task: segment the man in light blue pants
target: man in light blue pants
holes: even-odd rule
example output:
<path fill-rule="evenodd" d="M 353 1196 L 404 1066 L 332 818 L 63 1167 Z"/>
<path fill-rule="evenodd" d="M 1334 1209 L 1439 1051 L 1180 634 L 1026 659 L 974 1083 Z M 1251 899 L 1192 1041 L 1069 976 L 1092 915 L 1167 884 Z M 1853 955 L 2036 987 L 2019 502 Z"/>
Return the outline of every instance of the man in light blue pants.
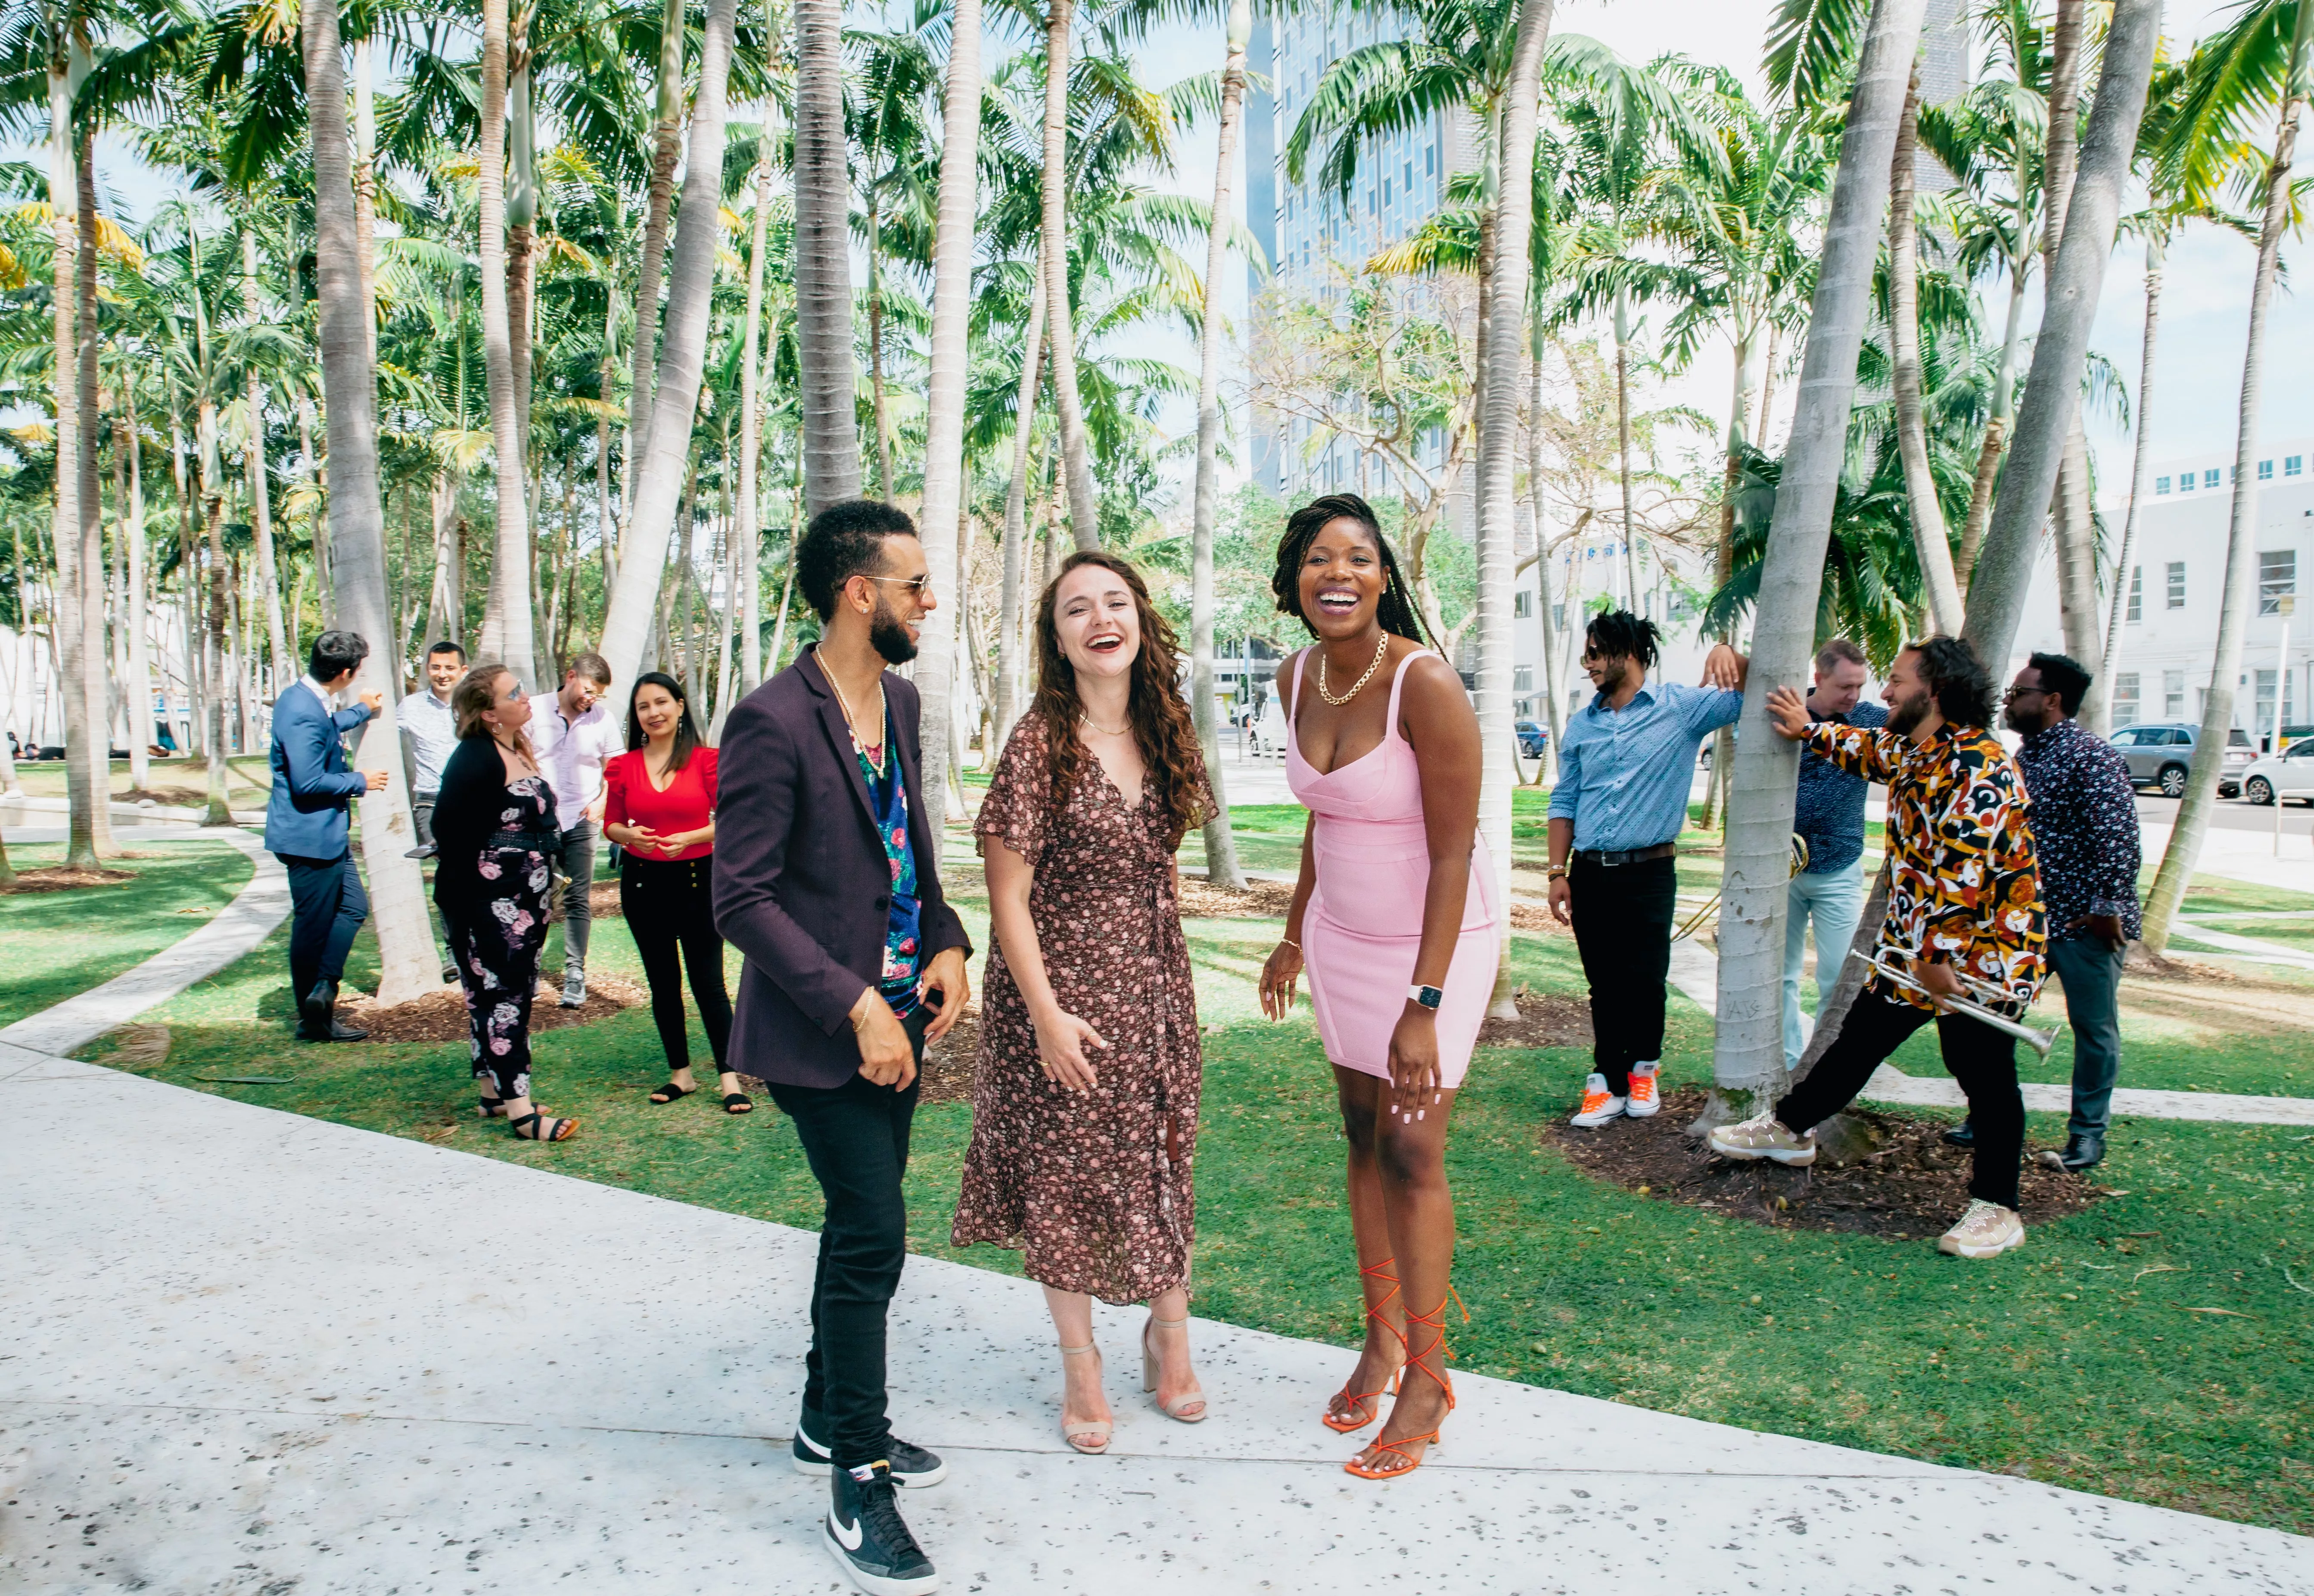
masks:
<path fill-rule="evenodd" d="M 1810 924 L 1815 929 L 1818 1000 L 1838 979 L 1841 964 L 1854 936 L 1865 896 L 1861 866 L 1868 781 L 1840 771 L 1813 754 L 1803 754 L 1793 829 L 1808 845 L 1808 865 L 1790 881 L 1782 993 L 1783 1042 L 1787 1068 L 1796 1067 L 1805 1048 L 1799 992 Z M 1885 708 L 1858 701 L 1869 675 L 1862 651 L 1852 643 L 1836 637 L 1816 655 L 1812 689 L 1806 701 L 1809 719 L 1877 728 L 1888 723 Z"/>

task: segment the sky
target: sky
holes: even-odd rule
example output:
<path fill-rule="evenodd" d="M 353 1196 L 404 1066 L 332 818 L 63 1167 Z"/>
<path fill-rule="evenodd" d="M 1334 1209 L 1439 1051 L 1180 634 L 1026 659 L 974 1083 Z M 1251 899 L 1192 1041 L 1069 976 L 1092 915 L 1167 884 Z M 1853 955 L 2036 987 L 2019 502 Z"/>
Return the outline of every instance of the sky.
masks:
<path fill-rule="evenodd" d="M 2151 461 L 2234 449 L 2255 245 L 2233 234 L 2196 226 L 2172 243 L 2164 277 Z M 1594 36 L 1629 59 L 1647 59 L 1672 41 L 1689 57 L 1738 72 L 1756 94 L 1765 92 L 1760 63 L 1772 4 L 1755 0 L 1559 0 L 1553 30 Z M 2276 293 L 2267 328 L 2268 368 L 2260 424 L 2263 441 L 2314 437 L 2314 385 L 2290 380 L 2297 352 L 2314 348 L 2314 308 L 2289 292 L 2286 281 Z M 2089 346 L 2119 370 L 2134 407 L 2143 325 L 2143 248 L 2124 236 L 2109 261 Z M 1141 56 L 1144 79 L 1159 86 L 1219 66 L 1218 29 L 1176 27 L 1153 37 Z M 1685 374 L 1665 380 L 1660 401 L 1724 417 L 1731 384 L 1731 356 L 1723 342 L 1702 354 Z M 2124 498 L 2133 436 L 2110 410 L 2086 417 L 2104 504 Z M 1218 142 L 1211 123 L 1184 132 L 1176 176 L 1161 183 L 1199 197 L 1210 197 Z M 2186 53 L 2194 39 L 2218 27 L 2232 7 L 2187 2 L 2168 6 L 2164 22 L 2173 56 Z M 1983 289 L 1993 316 L 2005 309 L 2006 282 L 1988 282 Z M 1794 384 L 1784 382 L 1773 441 L 1780 441 Z M 2039 314 L 2037 277 L 2029 291 L 2024 324 L 2028 335 Z M 2305 252 L 2304 241 L 2284 242 L 2284 274 Z M 1232 283 L 1232 315 L 1243 312 L 1242 283 Z M 1195 368 L 1195 349 L 1184 339 L 1174 357 Z M 1234 190 L 1241 216 L 1245 189 L 1241 163 Z M 1187 428 L 1195 419 L 1167 417 L 1168 425 Z"/>
<path fill-rule="evenodd" d="M 2255 247 L 2234 234 L 2195 226 L 2173 242 L 2166 272 L 2151 443 L 2153 463 L 2188 454 L 2232 454 Z M 1761 93 L 1760 57 L 1772 5 L 1759 0 L 1560 0 L 1553 25 L 1558 31 L 1589 33 L 1629 58 L 1647 59 L 1670 40 L 1694 60 L 1728 66 Z M 2314 348 L 2314 308 L 2288 290 L 2287 273 L 2305 250 L 2303 241 L 2284 242 L 2284 281 L 2276 293 L 2268 331 L 2269 372 L 2259 425 L 2264 442 L 2314 437 L 2314 384 L 2291 381 L 2296 352 Z M 2090 345 L 2121 373 L 2133 405 L 2137 394 L 2143 317 L 2142 246 L 2124 237 L 2108 265 Z M 1209 24 L 1165 26 L 1139 51 L 1142 80 L 1160 87 L 1220 66 L 1221 29 Z M 132 216 L 146 216 L 170 192 L 169 179 L 141 165 L 118 136 L 105 136 L 99 156 L 106 185 Z M 1723 343 L 1708 348 L 1686 372 L 1665 379 L 1658 401 L 1724 416 L 1730 383 L 1729 354 Z M 1201 198 L 1213 194 L 1217 129 L 1208 121 L 1181 130 L 1173 172 L 1150 174 L 1153 185 Z M 2087 417 L 2090 442 L 2098 455 L 2100 502 L 2117 503 L 2124 496 L 2133 435 L 2109 409 Z M 2172 53 L 2181 55 L 2231 7 L 2185 0 L 2169 7 L 2165 22 Z M 1157 331 L 1136 346 L 1196 371 L 1195 341 L 1179 331 Z M 1234 324 L 1242 326 L 1245 275 L 1233 265 L 1224 284 L 1224 304 Z M 1161 417 L 1169 435 L 1194 429 L 1194 402 L 1179 400 Z M 1242 216 L 1246 187 L 1241 155 L 1232 182 L 1233 207 Z M 991 42 L 991 61 L 1030 41 L 1024 34 Z M 1772 442 L 1780 440 L 1794 384 L 1784 382 Z M 1994 315 L 2005 304 L 2005 286 L 1988 282 L 1983 289 Z M 2029 331 L 2038 316 L 2037 287 L 2028 296 L 2025 324 Z M 8 148 L 0 156 L 43 160 L 41 149 Z"/>

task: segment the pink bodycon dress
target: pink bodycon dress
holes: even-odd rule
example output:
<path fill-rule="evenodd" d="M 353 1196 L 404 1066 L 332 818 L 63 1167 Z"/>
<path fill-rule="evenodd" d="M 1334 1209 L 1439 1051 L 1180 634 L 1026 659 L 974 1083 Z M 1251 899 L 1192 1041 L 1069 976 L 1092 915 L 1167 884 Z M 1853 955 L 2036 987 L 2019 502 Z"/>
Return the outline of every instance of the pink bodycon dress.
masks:
<path fill-rule="evenodd" d="M 1384 739 L 1374 750 L 1322 775 L 1303 759 L 1297 742 L 1305 652 L 1295 660 L 1295 724 L 1288 731 L 1287 771 L 1291 790 L 1316 817 L 1312 839 L 1315 886 L 1306 911 L 1302 941 L 1313 1007 L 1326 1054 L 1335 1065 L 1388 1079 L 1390 1042 L 1413 980 L 1430 866 L 1415 751 L 1400 733 L 1399 700 L 1405 671 L 1424 650 L 1402 658 L 1391 681 Z M 1473 843 L 1469 892 L 1436 1023 L 1443 1085 L 1458 1089 L 1467 1071 L 1496 976 L 1501 940 L 1490 854 L 1481 839 Z"/>

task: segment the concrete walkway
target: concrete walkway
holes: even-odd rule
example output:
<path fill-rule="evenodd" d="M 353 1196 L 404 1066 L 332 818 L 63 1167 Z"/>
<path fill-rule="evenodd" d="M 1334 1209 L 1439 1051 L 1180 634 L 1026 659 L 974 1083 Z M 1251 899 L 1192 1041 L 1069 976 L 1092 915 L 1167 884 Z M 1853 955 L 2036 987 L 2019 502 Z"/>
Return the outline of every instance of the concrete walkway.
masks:
<path fill-rule="evenodd" d="M 22 1047 L 0 1086 L 0 1301 L 13 1334 L 0 1358 L 0 1589 L 40 1592 L 822 1592 L 842 1589 L 815 1537 L 826 1488 L 786 1466 L 815 1239 L 806 1232 L 191 1092 Z M 906 1503 L 953 1592 L 2314 1592 L 2314 1541 L 2016 1480 L 1730 1428 L 1478 1376 L 1462 1376 L 1447 1447 L 1411 1478 L 1374 1487 L 1339 1471 L 1353 1445 L 1314 1422 L 1348 1362 L 1337 1348 L 1198 1321 L 1194 1330 L 1215 1416 L 1197 1428 L 1170 1424 L 1130 1393 L 1135 1312 L 1098 1310 L 1120 1426 L 1112 1457 L 1077 1458 L 1059 1441 L 1049 1319 L 1030 1283 L 941 1261 L 914 1259 L 894 1314 L 895 1415 L 902 1433 L 949 1456 L 950 1482 Z M 118 1022 L 233 957 L 271 886 L 248 888 L 249 921 L 143 981 L 123 976 L 49 1020 L 57 1037 Z"/>

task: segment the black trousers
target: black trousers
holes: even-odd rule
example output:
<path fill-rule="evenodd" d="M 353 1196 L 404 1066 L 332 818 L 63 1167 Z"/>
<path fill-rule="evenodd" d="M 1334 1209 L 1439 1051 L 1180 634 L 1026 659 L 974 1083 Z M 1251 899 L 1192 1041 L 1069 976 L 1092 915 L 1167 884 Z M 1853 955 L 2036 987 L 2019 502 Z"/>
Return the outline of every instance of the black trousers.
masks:
<path fill-rule="evenodd" d="M 649 860 L 630 851 L 621 860 L 619 893 L 621 906 L 641 959 L 650 992 L 652 1013 L 671 1071 L 689 1065 L 683 986 L 685 969 L 718 1070 L 725 1068 L 733 1010 L 724 981 L 724 943 L 712 918 L 712 856 L 689 860 Z"/>
<path fill-rule="evenodd" d="M 331 860 L 277 854 L 287 870 L 292 902 L 292 920 L 288 952 L 294 1001 L 300 1003 L 320 980 L 341 981 L 349 951 L 368 913 L 368 901 L 350 850 Z"/>
<path fill-rule="evenodd" d="M 905 1264 L 906 1228 L 903 1183 L 921 1078 L 902 1092 L 877 1086 L 857 1074 L 838 1088 L 822 1089 L 772 1084 L 767 1088 L 780 1109 L 790 1118 L 826 1204 L 810 1307 L 812 1332 L 802 1405 L 823 1417 L 835 1467 L 859 1468 L 886 1458 L 890 1435 L 887 1391 L 887 1314 Z M 903 1018 L 921 1066 L 924 1030 L 933 1012 L 923 1005 Z"/>
<path fill-rule="evenodd" d="M 1588 988 L 1593 1027 L 1594 1067 L 1617 1096 L 1627 1094 L 1631 1064 L 1659 1060 L 1663 1050 L 1667 977 L 1676 888 L 1674 860 L 1670 857 L 1610 868 L 1577 858 L 1569 869 L 1570 918 Z"/>
<path fill-rule="evenodd" d="M 1974 1140 L 1971 1196 L 2017 1209 L 2025 1115 L 2017 1074 L 2013 1037 L 1970 1016 L 1937 1014 L 1867 990 L 1857 996 L 1835 1040 L 1804 1080 L 1777 1105 L 1777 1117 L 1790 1130 L 1804 1133 L 1847 1107 L 1859 1094 L 1874 1071 L 1922 1025 L 1935 1018 L 1944 1065 L 1965 1094 Z"/>

